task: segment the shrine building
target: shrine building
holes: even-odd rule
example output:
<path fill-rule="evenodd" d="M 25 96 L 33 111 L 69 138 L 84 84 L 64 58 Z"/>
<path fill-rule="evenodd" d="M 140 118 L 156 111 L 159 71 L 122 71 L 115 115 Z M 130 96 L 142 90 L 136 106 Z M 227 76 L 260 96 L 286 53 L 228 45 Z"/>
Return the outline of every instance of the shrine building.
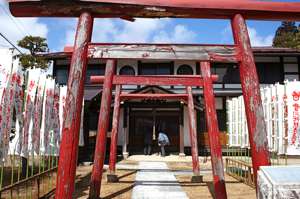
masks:
<path fill-rule="evenodd" d="M 172 153 L 183 155 L 191 153 L 190 141 L 188 124 L 188 110 L 186 102 L 176 99 L 131 99 L 121 101 L 118 140 L 118 155 L 122 155 L 125 157 L 132 154 L 142 154 L 144 145 L 144 136 L 145 128 L 152 129 L 153 135 L 153 151 L 158 150 L 156 138 L 159 130 L 163 128 L 169 136 L 171 144 L 167 150 Z M 300 51 L 286 48 L 258 47 L 253 48 L 256 65 L 261 86 L 277 83 L 282 83 L 286 80 L 300 80 Z M 84 124 L 84 138 L 85 146 L 80 148 L 79 156 L 81 161 L 92 161 L 92 155 L 94 151 L 97 130 L 99 110 L 101 99 L 102 84 L 95 85 L 90 83 L 90 77 L 97 75 L 104 75 L 105 71 L 105 61 L 98 59 L 89 59 L 85 83 L 84 96 L 85 103 Z M 218 79 L 214 84 L 214 91 L 216 102 L 216 106 L 220 132 L 220 138 L 223 148 L 223 152 L 226 151 L 227 138 L 226 131 L 227 127 L 226 120 L 226 100 L 238 96 L 242 95 L 239 71 L 237 65 L 230 63 L 212 63 L 211 72 L 213 74 L 218 75 Z M 116 74 L 121 75 L 200 75 L 200 68 L 199 63 L 192 61 L 180 61 L 158 60 L 153 61 L 137 60 L 118 60 Z M 200 155 L 207 155 L 209 151 L 208 137 L 204 111 L 203 92 L 202 88 L 198 87 L 193 87 L 193 95 L 196 113 L 198 149 Z M 70 48 L 66 47 L 64 52 L 51 53 L 46 55 L 48 59 L 53 61 L 53 75 L 59 85 L 67 85 L 69 67 L 72 53 Z M 146 93 L 161 94 L 183 94 L 187 92 L 184 86 L 146 86 L 124 85 L 122 88 L 122 93 L 142 94 Z M 108 132 L 108 144 L 112 127 L 112 116 L 113 108 L 111 108 L 109 134 Z"/>

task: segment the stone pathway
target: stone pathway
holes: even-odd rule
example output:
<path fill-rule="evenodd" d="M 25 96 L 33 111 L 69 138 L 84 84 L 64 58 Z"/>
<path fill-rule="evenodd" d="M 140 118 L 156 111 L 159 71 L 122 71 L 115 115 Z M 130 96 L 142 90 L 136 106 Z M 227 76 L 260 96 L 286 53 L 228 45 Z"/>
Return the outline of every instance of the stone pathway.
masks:
<path fill-rule="evenodd" d="M 139 170 L 136 175 L 136 180 L 134 188 L 132 194 L 132 199 L 188 199 L 187 195 L 182 189 L 180 185 L 172 172 L 168 168 L 166 163 L 162 162 L 140 162 L 138 166 Z"/>

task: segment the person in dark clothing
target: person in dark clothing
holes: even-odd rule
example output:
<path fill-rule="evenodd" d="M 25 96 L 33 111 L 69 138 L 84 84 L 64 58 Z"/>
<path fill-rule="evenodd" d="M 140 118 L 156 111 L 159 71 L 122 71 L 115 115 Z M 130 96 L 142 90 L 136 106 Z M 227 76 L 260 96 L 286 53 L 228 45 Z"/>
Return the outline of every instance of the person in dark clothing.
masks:
<path fill-rule="evenodd" d="M 164 148 L 165 146 L 170 144 L 169 138 L 168 137 L 164 132 L 160 131 L 158 137 L 158 144 L 161 148 L 161 156 L 164 157 L 165 157 L 165 148 Z"/>
<path fill-rule="evenodd" d="M 145 126 L 144 135 L 144 155 L 151 155 L 151 151 L 152 139 L 152 128 L 148 126 Z"/>

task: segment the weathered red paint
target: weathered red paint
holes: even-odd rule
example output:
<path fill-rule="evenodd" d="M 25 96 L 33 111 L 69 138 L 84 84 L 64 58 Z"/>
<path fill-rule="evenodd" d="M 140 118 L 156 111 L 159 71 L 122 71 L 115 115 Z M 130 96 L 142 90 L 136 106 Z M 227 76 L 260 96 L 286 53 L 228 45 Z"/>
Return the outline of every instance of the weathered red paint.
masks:
<path fill-rule="evenodd" d="M 121 98 L 122 100 L 139 99 L 161 99 L 180 100 L 187 101 L 188 95 L 186 94 L 146 94 L 133 94 L 129 93 L 131 94 L 121 94 Z"/>
<path fill-rule="evenodd" d="M 99 114 L 98 127 L 94 157 L 94 163 L 92 171 L 90 189 L 89 197 L 93 199 L 100 197 L 101 179 L 102 181 L 103 167 L 105 158 L 106 148 L 106 142 L 107 132 L 109 124 L 109 120 L 111 104 L 112 92 L 112 82 L 116 65 L 116 60 L 108 60 L 106 64 L 105 77 L 103 87 L 101 105 Z"/>
<path fill-rule="evenodd" d="M 222 148 L 220 142 L 219 134 L 219 130 L 217 116 L 215 105 L 215 100 L 213 90 L 213 85 L 210 76 L 211 76 L 210 69 L 210 62 L 201 62 L 201 73 L 203 77 L 204 83 L 203 92 L 205 104 L 205 108 L 207 125 L 209 137 L 209 141 L 211 156 L 211 161 L 213 172 L 214 185 L 215 191 L 215 195 L 217 199 L 223 199 L 227 198 L 226 189 L 225 185 L 224 170 L 222 158 Z"/>
<path fill-rule="evenodd" d="M 123 18 L 130 19 L 139 17 L 146 18 L 161 18 L 165 17 L 180 18 L 206 18 L 229 19 L 236 14 L 239 13 L 243 14 L 247 19 L 270 20 L 292 20 L 296 21 L 300 20 L 300 4 L 295 2 L 276 2 L 252 0 L 215 0 L 211 1 L 205 0 L 159 0 L 161 1 L 153 0 L 80 0 L 76 1 L 76 4 L 72 1 L 51 0 L 51 1 L 40 0 L 35 1 L 29 0 L 10 0 L 9 3 L 10 9 L 13 15 L 19 17 L 38 17 L 42 16 L 51 17 L 74 17 L 79 16 L 82 12 L 87 11 L 97 17 Z"/>
<path fill-rule="evenodd" d="M 122 85 L 116 85 L 115 94 L 114 107 L 112 124 L 111 141 L 110 150 L 109 165 L 109 169 L 110 173 L 115 173 L 116 164 L 117 148 L 118 130 L 119 125 L 120 105 L 121 86 Z"/>
<path fill-rule="evenodd" d="M 142 76 L 143 75 L 135 76 L 119 75 L 115 75 L 113 78 L 113 84 L 118 85 L 155 85 L 159 86 L 163 85 L 178 86 L 203 86 L 203 81 L 201 76 L 197 75 L 170 75 Z M 100 84 L 103 82 L 104 76 L 91 76 L 90 81 L 93 84 Z M 215 75 L 211 77 L 212 81 L 216 81 L 219 77 Z"/>
<path fill-rule="evenodd" d="M 89 13 L 82 13 L 79 19 L 75 39 L 75 46 L 71 61 L 70 69 L 70 73 L 68 81 L 68 87 L 65 107 L 62 138 L 60 149 L 60 154 L 57 177 L 56 194 L 55 193 L 56 198 L 71 199 L 74 190 L 74 186 L 77 162 L 77 153 L 78 149 L 79 135 L 82 107 L 84 85 L 86 73 L 88 42 L 90 42 L 92 33 L 93 19 Z"/>
<path fill-rule="evenodd" d="M 188 96 L 188 102 L 189 128 L 190 139 L 192 156 L 193 172 L 195 176 L 201 175 L 200 174 L 199 160 L 198 153 L 197 132 L 197 130 L 196 122 L 195 118 L 194 101 L 192 93 L 192 87 L 188 86 L 186 89 Z"/>
<path fill-rule="evenodd" d="M 145 60 L 170 60 L 174 61 L 179 60 L 205 61 L 209 61 L 231 63 L 237 63 L 237 51 L 235 45 L 209 45 L 187 44 L 162 44 L 136 43 L 132 44 L 128 43 L 97 43 L 89 45 L 89 52 L 88 54 L 89 58 L 104 59 L 122 59 Z"/>
<path fill-rule="evenodd" d="M 268 145 L 266 129 L 261 99 L 260 92 L 260 87 L 253 54 L 251 47 L 249 36 L 246 24 L 244 19 L 242 15 L 236 14 L 232 20 L 232 28 L 235 42 L 239 48 L 240 56 L 240 61 L 239 65 L 240 75 L 241 82 L 245 105 L 249 136 L 249 140 L 251 149 L 252 160 L 255 182 L 257 178 L 257 171 L 260 166 L 266 165 L 270 165 L 270 159 L 268 149 Z"/>

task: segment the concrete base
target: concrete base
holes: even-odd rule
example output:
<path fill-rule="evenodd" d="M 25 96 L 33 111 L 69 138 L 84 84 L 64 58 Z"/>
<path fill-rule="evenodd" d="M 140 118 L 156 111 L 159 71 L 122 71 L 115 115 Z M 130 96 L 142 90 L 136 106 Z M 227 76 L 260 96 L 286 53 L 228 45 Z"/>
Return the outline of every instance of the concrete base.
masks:
<path fill-rule="evenodd" d="M 124 160 L 128 159 L 129 155 L 129 153 L 127 152 L 123 152 L 123 159 L 126 159 Z"/>
<path fill-rule="evenodd" d="M 203 181 L 203 176 L 199 175 L 200 176 L 196 175 L 198 176 L 193 175 L 191 179 L 191 182 L 194 183 L 202 183 Z"/>
<path fill-rule="evenodd" d="M 179 157 L 184 157 L 187 156 L 183 153 L 179 153 Z"/>
<path fill-rule="evenodd" d="M 118 182 L 119 180 L 118 176 L 115 174 L 107 174 L 107 182 L 112 183 Z"/>

